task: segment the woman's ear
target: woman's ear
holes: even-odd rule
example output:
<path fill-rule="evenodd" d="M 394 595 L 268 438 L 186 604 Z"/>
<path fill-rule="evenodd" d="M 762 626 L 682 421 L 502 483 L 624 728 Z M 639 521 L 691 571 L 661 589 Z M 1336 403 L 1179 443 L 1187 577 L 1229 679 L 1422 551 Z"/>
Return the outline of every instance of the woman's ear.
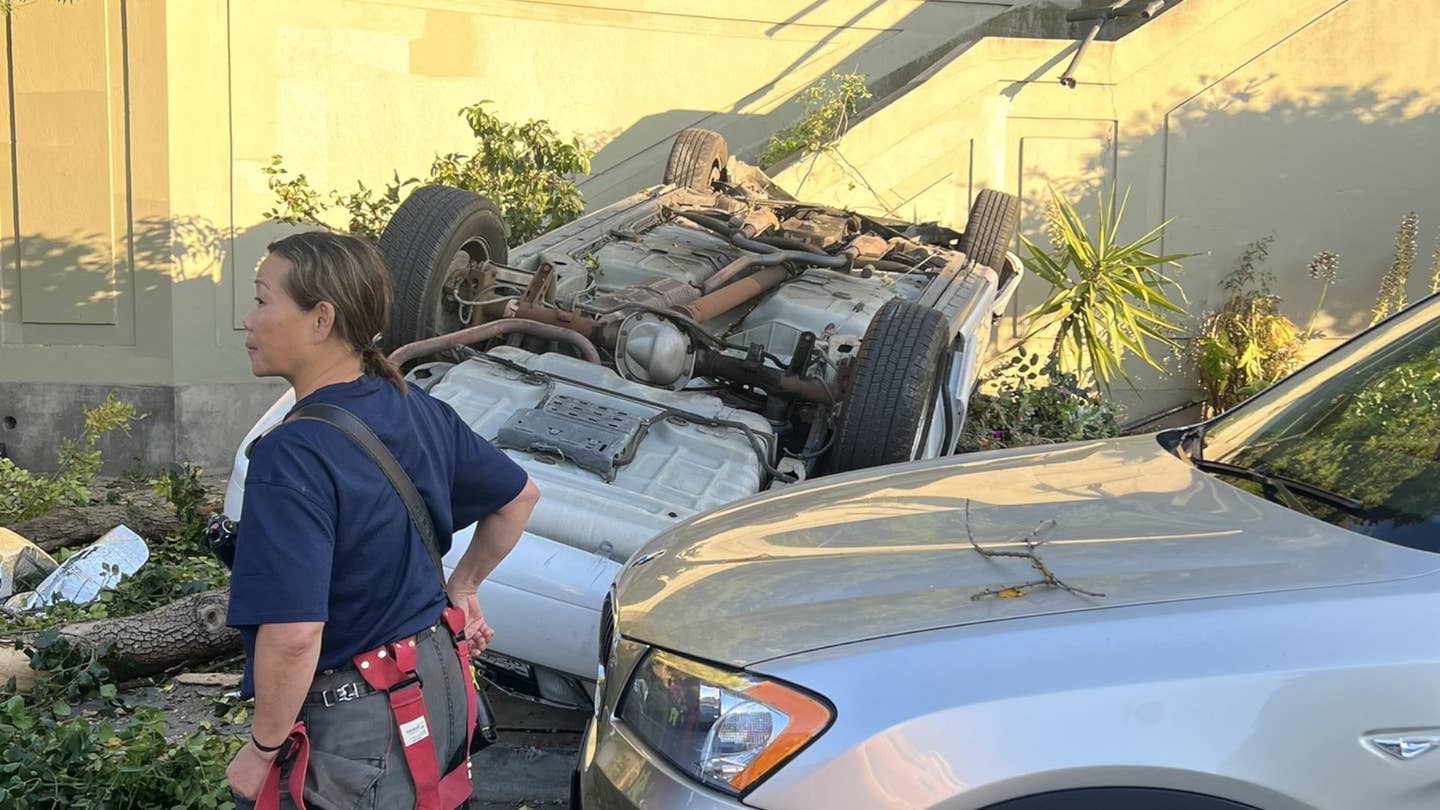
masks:
<path fill-rule="evenodd" d="M 335 308 L 329 301 L 319 301 L 311 311 L 313 332 L 317 343 L 324 342 L 333 334 L 335 322 Z"/>

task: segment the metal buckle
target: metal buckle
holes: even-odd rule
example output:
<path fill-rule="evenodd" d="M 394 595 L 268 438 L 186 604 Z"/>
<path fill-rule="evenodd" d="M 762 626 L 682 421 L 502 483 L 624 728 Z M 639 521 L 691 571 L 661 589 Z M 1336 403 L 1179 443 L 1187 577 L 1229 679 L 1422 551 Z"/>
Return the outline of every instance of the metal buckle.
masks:
<path fill-rule="evenodd" d="M 359 683 L 351 682 L 339 686 L 333 690 L 325 690 L 322 694 L 323 703 L 327 707 L 331 707 L 340 702 L 344 702 L 360 698 Z"/>
<path fill-rule="evenodd" d="M 390 694 L 400 691 L 411 686 L 415 686 L 419 688 L 423 689 L 423 681 L 417 672 L 410 676 L 388 687 L 385 691 Z"/>

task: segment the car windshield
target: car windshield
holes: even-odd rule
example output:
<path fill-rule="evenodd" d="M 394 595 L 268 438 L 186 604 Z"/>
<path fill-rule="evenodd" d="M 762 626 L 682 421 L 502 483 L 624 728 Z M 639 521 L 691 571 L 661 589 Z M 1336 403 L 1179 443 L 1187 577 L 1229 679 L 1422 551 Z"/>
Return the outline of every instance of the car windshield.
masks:
<path fill-rule="evenodd" d="M 1433 298 L 1391 321 L 1261 396 L 1210 423 L 1195 458 L 1204 460 L 1197 465 L 1233 484 L 1352 531 L 1412 548 L 1440 553 L 1440 305 Z"/>

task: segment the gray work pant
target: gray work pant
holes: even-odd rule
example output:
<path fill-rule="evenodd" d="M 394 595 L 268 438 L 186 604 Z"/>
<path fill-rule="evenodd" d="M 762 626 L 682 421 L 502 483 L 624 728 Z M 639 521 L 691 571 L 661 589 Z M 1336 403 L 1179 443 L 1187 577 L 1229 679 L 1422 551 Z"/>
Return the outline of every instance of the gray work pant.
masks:
<path fill-rule="evenodd" d="M 306 726 L 312 746 L 304 790 L 304 799 L 309 810 L 364 810 L 414 807 L 415 799 L 414 785 L 404 755 L 397 725 L 386 693 L 374 692 L 329 706 L 309 700 L 299 716 Z M 467 706 L 463 677 L 448 630 L 441 624 L 439 631 L 423 630 L 417 643 L 417 673 L 421 677 L 427 718 L 442 776 L 469 755 L 465 749 Z M 333 690 L 342 685 L 361 680 L 357 671 L 351 667 L 317 675 L 311 693 Z M 295 807 L 287 795 L 289 767 L 282 768 L 281 807 L 290 810 Z M 237 810 L 249 810 L 254 804 L 236 797 Z"/>

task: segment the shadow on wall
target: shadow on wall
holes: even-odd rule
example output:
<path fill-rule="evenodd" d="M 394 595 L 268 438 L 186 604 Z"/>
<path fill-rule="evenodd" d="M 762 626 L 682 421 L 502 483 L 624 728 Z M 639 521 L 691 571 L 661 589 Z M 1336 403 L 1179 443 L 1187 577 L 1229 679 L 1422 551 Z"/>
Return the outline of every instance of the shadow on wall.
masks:
<path fill-rule="evenodd" d="M 1432 234 L 1440 211 L 1434 192 L 1438 175 L 1423 146 L 1440 136 L 1440 98 L 1415 93 L 1390 94 L 1374 86 L 1313 88 L 1303 96 L 1266 98 L 1265 81 L 1245 84 L 1230 102 L 1193 110 L 1183 109 L 1169 119 L 1167 180 L 1182 191 L 1166 199 L 1167 212 L 1196 221 L 1180 224 L 1171 234 L 1210 252 L 1204 259 L 1215 281 L 1233 266 L 1248 242 L 1272 232 L 1277 236 L 1268 267 L 1277 276 L 1286 314 L 1294 320 L 1305 316 L 1317 296 L 1304 268 L 1319 250 L 1341 252 L 1341 272 L 1318 327 L 1333 335 L 1352 335 L 1368 325 L 1379 282 L 1393 260 L 1395 228 L 1406 211 L 1416 210 L 1427 228 L 1422 229 L 1421 254 L 1428 257 L 1426 233 Z M 1220 304 L 1218 286 L 1190 293 L 1203 309 Z M 1414 301 L 1427 279 L 1412 277 L 1409 298 Z M 1200 194 L 1201 178 L 1220 193 Z M 1227 144 L 1246 143 L 1245 149 L 1226 149 Z M 1243 235 L 1220 240 L 1224 233 Z"/>
<path fill-rule="evenodd" d="M 59 385 L 7 383 L 5 401 L 0 404 L 0 441 L 14 462 L 31 469 L 52 470 L 60 440 L 82 434 L 85 409 L 99 403 L 111 392 L 135 405 L 145 418 L 134 423 L 129 434 L 114 432 L 100 442 L 106 474 L 117 474 L 133 467 L 138 458 L 149 463 L 189 460 L 215 470 L 227 469 L 236 447 L 255 418 L 274 401 L 284 383 L 251 379 L 242 339 L 235 328 L 251 295 L 248 284 L 267 244 L 287 232 L 287 226 L 263 222 L 240 230 L 222 227 L 201 216 L 137 219 L 130 245 L 135 270 L 129 272 L 122 263 L 113 298 L 75 300 L 73 308 L 117 307 L 116 329 L 133 328 L 135 352 L 143 356 L 167 356 L 223 364 L 225 375 L 242 382 L 184 385 L 87 384 L 82 378 Z M 110 236 L 98 234 L 25 234 L 0 246 L 0 267 L 26 266 L 22 289 L 46 292 L 44 280 L 111 260 Z M 24 334 L 20 296 L 12 283 L 0 290 L 0 308 Z M 230 256 L 253 258 L 229 268 Z M 75 339 L 75 351 L 85 353 L 84 337 Z M 221 280 L 235 272 L 234 288 Z"/>
<path fill-rule="evenodd" d="M 1163 246 L 1166 253 L 1193 253 L 1181 275 L 1196 329 L 1204 314 L 1224 302 L 1220 281 L 1235 265 L 1248 243 L 1273 232 L 1276 239 L 1264 268 L 1275 274 L 1284 314 L 1302 324 L 1311 316 L 1319 291 L 1307 274 L 1307 264 L 1319 250 L 1339 251 L 1341 271 L 1315 327 L 1333 337 L 1350 336 L 1368 326 L 1379 283 L 1394 258 L 1396 228 L 1406 211 L 1419 212 L 1421 231 L 1408 301 L 1429 293 L 1431 258 L 1440 234 L 1440 209 L 1433 190 L 1440 175 L 1422 151 L 1440 135 L 1440 98 L 1415 92 L 1392 94 L 1376 86 L 1325 86 L 1294 93 L 1270 89 L 1275 76 L 1228 85 L 1222 83 L 1167 115 L 1160 125 L 1137 131 L 1138 124 L 1121 123 L 1118 156 L 1109 142 L 1093 150 L 1079 172 L 1058 176 L 1041 166 L 1023 166 L 1023 232 L 1038 244 L 1046 245 L 1044 224 L 1050 184 L 1073 201 L 1091 225 L 1099 193 L 1118 165 L 1161 164 L 1160 199 L 1149 188 L 1132 188 L 1125 232 L 1133 238 L 1172 216 Z M 1016 314 L 1037 303 L 1044 293 L 1031 279 L 1017 297 Z"/>
<path fill-rule="evenodd" d="M 776 89 L 779 82 L 818 55 L 846 29 L 861 22 L 867 16 L 884 5 L 884 0 L 875 0 L 819 39 L 788 65 L 779 71 L 773 79 L 755 89 L 732 104 L 728 112 L 735 113 L 759 101 Z M 766 31 L 766 37 L 772 37 L 788 26 L 794 24 L 822 5 L 822 2 L 816 2 Z M 858 62 L 864 61 L 864 48 L 873 48 L 876 44 L 873 39 L 869 44 L 853 53 L 848 57 Z"/>
<path fill-rule="evenodd" d="M 236 284 L 248 283 L 270 243 L 293 231 L 319 230 L 315 228 L 266 221 L 244 228 L 221 227 L 204 216 L 185 215 L 168 218 L 146 218 L 135 221 L 131 243 L 136 291 L 152 291 L 161 282 L 178 284 L 205 281 L 218 288 L 224 274 L 232 271 L 228 265 L 231 252 L 238 258 L 234 270 L 244 276 Z M 0 248 L 0 267 L 19 268 L 24 277 L 20 285 L 42 292 L 54 292 L 65 275 L 110 263 L 110 237 L 102 234 L 73 234 L 62 236 L 36 233 L 5 241 Z M 76 310 L 108 303 L 125 290 L 95 295 L 73 303 Z M 10 304 L 13 290 L 6 287 L 0 303 Z"/>
<path fill-rule="evenodd" d="M 817 78 L 806 68 L 822 60 L 834 66 L 820 74 L 857 72 L 866 75 L 875 100 L 861 115 L 880 109 L 904 84 L 964 52 L 966 42 L 988 34 L 1069 36 L 1069 28 L 1063 23 L 1064 7 L 1052 4 L 1024 5 L 1002 11 L 947 38 L 933 39 L 924 50 L 905 54 L 903 64 L 894 64 L 899 32 L 932 28 L 938 12 L 929 4 L 921 3 L 905 17 L 880 29 L 864 43 L 842 54 L 830 55 L 837 39 L 852 27 L 859 28 L 870 15 L 886 5 L 882 0 L 873 0 L 815 41 L 768 79 L 727 104 L 712 110 L 676 109 L 652 114 L 617 132 L 591 133 L 581 139 L 597 150 L 592 162 L 593 174 L 579 183 L 591 210 L 660 181 L 663 165 L 676 133 L 688 127 L 703 127 L 724 134 L 732 154 L 752 162 L 774 132 L 798 119 L 803 111 L 795 96 Z M 802 21 L 824 3 L 818 0 L 765 30 L 765 36 L 773 37 Z M 784 101 L 766 101 L 777 94 Z"/>

